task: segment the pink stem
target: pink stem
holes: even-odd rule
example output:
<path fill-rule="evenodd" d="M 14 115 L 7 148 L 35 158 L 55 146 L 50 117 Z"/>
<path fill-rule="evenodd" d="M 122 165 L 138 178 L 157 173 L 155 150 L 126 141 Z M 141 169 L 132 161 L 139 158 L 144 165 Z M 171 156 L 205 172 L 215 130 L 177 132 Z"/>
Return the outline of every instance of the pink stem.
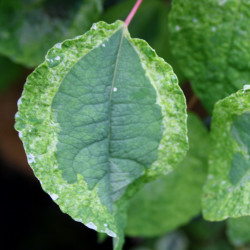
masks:
<path fill-rule="evenodd" d="M 125 21 L 125 25 L 128 27 L 130 23 L 137 11 L 139 7 L 143 0 L 137 0 L 137 1 L 134 6 L 130 13 L 129 14 Z"/>

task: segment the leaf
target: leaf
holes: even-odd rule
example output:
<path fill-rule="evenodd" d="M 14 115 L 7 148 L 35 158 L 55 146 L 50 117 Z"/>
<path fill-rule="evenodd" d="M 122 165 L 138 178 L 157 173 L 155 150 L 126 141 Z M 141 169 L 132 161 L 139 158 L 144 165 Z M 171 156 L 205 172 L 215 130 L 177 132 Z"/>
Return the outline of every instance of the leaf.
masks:
<path fill-rule="evenodd" d="M 250 233 L 249 235 L 250 229 L 250 217 L 246 216 L 247 217 L 241 217 L 236 219 L 232 219 L 232 218 L 227 221 L 228 231 L 227 229 L 227 234 L 232 244 L 236 246 L 241 246 L 245 244 L 250 243 Z"/>
<path fill-rule="evenodd" d="M 19 65 L 15 64 L 12 62 L 7 58 L 0 56 L 0 66 L 1 70 L 0 87 L 0 92 L 6 90 L 6 88 L 12 84 L 22 72 L 22 67 Z"/>
<path fill-rule="evenodd" d="M 241 90 L 216 103 L 215 108 L 213 113 L 211 133 L 213 148 L 209 157 L 209 174 L 204 188 L 203 203 L 203 214 L 206 220 L 222 220 L 228 217 L 237 217 L 250 215 L 250 209 L 249 205 L 250 201 L 250 146 L 250 137 L 249 133 L 250 121 L 250 92 L 247 90 Z"/>
<path fill-rule="evenodd" d="M 144 0 L 142 5 L 141 5 L 132 21 L 132 24 L 130 28 L 130 32 L 133 37 L 138 37 L 146 40 L 156 51 L 159 56 L 162 57 L 173 67 L 174 71 L 178 78 L 180 85 L 185 80 L 180 68 L 177 63 L 177 62 L 172 53 L 169 42 L 169 38 L 168 17 L 170 9 L 170 4 L 161 0 Z M 130 10 L 134 4 L 136 0 L 127 0 L 113 6 L 105 11 L 102 16 L 102 20 L 109 22 L 113 22 L 118 19 L 125 19 Z"/>
<path fill-rule="evenodd" d="M 178 86 L 177 79 L 170 66 L 157 56 L 147 43 L 138 39 L 131 39 L 122 21 L 118 21 L 111 25 L 101 22 L 93 25 L 91 30 L 82 36 L 63 42 L 60 47 L 56 45 L 49 51 L 44 62 L 29 76 L 19 103 L 19 111 L 16 118 L 16 128 L 19 132 L 30 164 L 43 187 L 59 205 L 63 212 L 67 213 L 76 220 L 82 222 L 88 227 L 115 237 L 115 249 L 121 249 L 123 230 L 126 223 L 126 212 L 127 200 L 143 182 L 148 181 L 160 175 L 169 173 L 185 154 L 187 149 L 186 126 L 186 108 L 184 95 Z"/>
<path fill-rule="evenodd" d="M 198 214 L 201 208 L 201 201 L 202 187 L 206 178 L 207 166 L 207 151 L 209 148 L 209 139 L 207 131 L 199 119 L 193 114 L 189 114 L 188 121 L 188 132 L 190 148 L 185 158 L 172 173 L 165 177 L 163 177 L 147 184 L 133 197 L 130 203 L 128 211 L 128 222 L 126 230 L 126 234 L 130 236 L 141 236 L 148 237 L 160 235 L 166 232 L 169 232 L 186 223 L 193 217 Z"/>
<path fill-rule="evenodd" d="M 27 66 L 28 67 L 32 67 L 36 66 L 42 62 L 47 51 L 52 46 L 57 42 L 61 40 L 75 36 L 80 33 L 85 32 L 90 26 L 92 22 L 96 20 L 101 9 L 101 0 L 75 0 L 71 1 L 63 0 L 13 0 L 9 1 L 1 1 L 0 6 L 0 53 L 11 58 L 14 61 Z"/>
<path fill-rule="evenodd" d="M 250 8 L 250 4 L 249 0 L 234 0 L 230 1 L 224 0 L 211 0 L 203 1 L 181 0 L 174 0 L 170 17 L 170 29 L 173 52 L 176 57 L 181 68 L 186 77 L 191 81 L 193 89 L 209 112 L 212 111 L 215 102 L 235 92 L 243 87 L 249 81 L 250 75 L 250 67 L 249 63 L 250 59 L 250 20 L 249 16 Z"/>
<path fill-rule="evenodd" d="M 224 235 L 225 225 L 224 221 L 222 222 L 213 222 L 205 221 L 200 217 L 193 220 L 184 228 L 184 229 L 187 234 L 191 240 L 192 244 L 196 245 L 197 242 L 200 248 L 201 246 L 202 245 L 206 245 L 207 243 L 216 242 L 220 236 Z M 192 248 L 193 250 L 193 245 Z"/>

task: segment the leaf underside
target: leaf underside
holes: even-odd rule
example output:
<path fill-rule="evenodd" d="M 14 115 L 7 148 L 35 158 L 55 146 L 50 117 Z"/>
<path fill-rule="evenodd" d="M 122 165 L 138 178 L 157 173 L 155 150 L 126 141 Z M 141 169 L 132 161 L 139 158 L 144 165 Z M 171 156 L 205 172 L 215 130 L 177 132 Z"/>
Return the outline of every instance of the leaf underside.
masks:
<path fill-rule="evenodd" d="M 206 219 L 213 220 L 222 220 L 228 217 L 237 217 L 250 215 L 250 160 L 250 138 L 249 134 L 250 120 L 250 91 L 238 91 L 238 92 L 220 101 L 215 105 L 215 109 L 213 114 L 213 118 L 211 134 L 213 146 L 213 150 L 211 152 L 209 163 L 209 173 L 204 190 L 203 203 L 203 213 Z"/>
<path fill-rule="evenodd" d="M 122 21 L 118 21 L 110 25 L 103 22 L 94 24 L 91 30 L 82 36 L 56 45 L 49 51 L 44 62 L 28 77 L 22 97 L 19 102 L 19 111 L 16 117 L 16 127 L 23 142 L 30 164 L 43 187 L 59 205 L 62 210 L 87 226 L 100 232 L 104 232 L 115 238 L 115 249 L 120 249 L 122 245 L 123 232 L 126 222 L 126 208 L 128 199 L 140 185 L 140 181 L 147 181 L 160 175 L 169 173 L 185 154 L 187 149 L 185 100 L 171 67 L 160 58 L 154 52 L 143 40 L 131 39 Z"/>

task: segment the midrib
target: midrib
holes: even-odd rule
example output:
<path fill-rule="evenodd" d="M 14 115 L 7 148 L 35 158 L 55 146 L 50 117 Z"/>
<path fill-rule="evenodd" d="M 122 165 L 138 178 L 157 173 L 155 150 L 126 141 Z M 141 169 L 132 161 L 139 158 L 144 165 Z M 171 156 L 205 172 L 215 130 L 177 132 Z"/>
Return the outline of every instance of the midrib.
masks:
<path fill-rule="evenodd" d="M 109 163 L 110 165 L 110 150 L 111 144 L 110 140 L 111 134 L 111 121 L 112 111 L 111 107 L 112 103 L 112 97 L 113 93 L 114 85 L 116 79 L 117 71 L 119 60 L 120 55 L 123 41 L 124 38 L 125 26 L 121 29 L 123 29 L 121 36 L 121 37 L 117 54 L 116 58 L 114 71 L 112 80 L 111 85 L 110 95 L 109 102 L 109 110 L 108 114 L 109 118 L 108 127 L 108 133 L 107 137 L 108 143 L 108 155 Z M 110 167 L 109 165 L 108 171 L 109 184 L 110 182 L 111 184 L 110 179 Z"/>

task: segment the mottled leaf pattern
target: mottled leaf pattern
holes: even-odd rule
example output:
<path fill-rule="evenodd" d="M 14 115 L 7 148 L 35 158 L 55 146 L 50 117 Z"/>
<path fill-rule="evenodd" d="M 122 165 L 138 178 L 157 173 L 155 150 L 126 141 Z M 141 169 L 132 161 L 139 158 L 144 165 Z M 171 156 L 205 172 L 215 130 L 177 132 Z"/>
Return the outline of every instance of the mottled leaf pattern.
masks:
<path fill-rule="evenodd" d="M 204 190 L 203 203 L 203 213 L 205 218 L 209 220 L 222 220 L 228 217 L 237 217 L 250 215 L 250 136 L 249 132 L 250 124 L 250 90 L 241 90 L 216 103 L 213 115 L 211 134 L 212 140 L 212 150 L 209 159 L 209 173 Z"/>
<path fill-rule="evenodd" d="M 104 232 L 114 238 L 115 249 L 121 249 L 123 241 L 123 232 L 126 222 L 126 212 L 127 200 L 143 182 L 153 179 L 160 175 L 169 173 L 185 154 L 187 148 L 185 99 L 178 85 L 177 79 L 170 66 L 157 56 L 147 43 L 138 39 L 131 39 L 123 22 L 118 21 L 111 25 L 101 22 L 93 25 L 91 30 L 84 35 L 55 45 L 48 53 L 45 61 L 28 77 L 23 94 L 19 102 L 19 111 L 16 117 L 16 127 L 23 142 L 27 155 L 30 164 L 43 187 L 59 205 L 62 210 L 87 226 L 100 232 Z"/>

